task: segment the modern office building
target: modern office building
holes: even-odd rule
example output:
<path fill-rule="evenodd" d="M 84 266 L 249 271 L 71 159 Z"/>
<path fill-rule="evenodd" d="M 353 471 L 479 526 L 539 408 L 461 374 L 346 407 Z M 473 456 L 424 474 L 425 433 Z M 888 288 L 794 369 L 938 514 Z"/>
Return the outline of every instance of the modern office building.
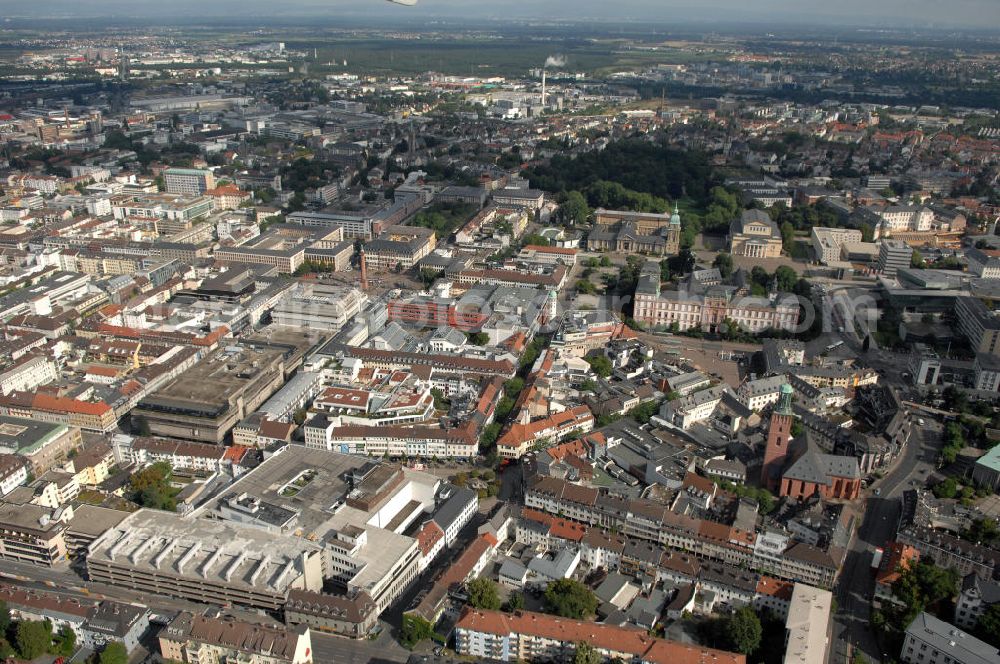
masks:
<path fill-rule="evenodd" d="M 983 485 L 991 488 L 995 491 L 1000 491 L 1000 444 L 989 450 L 975 462 L 972 473 L 972 479 L 978 485 Z"/>
<path fill-rule="evenodd" d="M 360 312 L 368 300 L 367 296 L 357 289 L 338 285 L 306 282 L 298 284 L 281 298 L 271 313 L 272 319 L 276 324 L 331 333 L 338 331 Z"/>
<path fill-rule="evenodd" d="M 343 232 L 342 228 L 319 229 L 281 224 L 270 229 L 265 233 L 240 246 L 218 248 L 214 255 L 216 260 L 229 262 L 273 266 L 280 272 L 288 274 L 294 273 L 307 260 L 307 252 L 318 251 L 317 256 L 342 244 Z"/>
<path fill-rule="evenodd" d="M 811 231 L 811 238 L 815 256 L 818 261 L 827 264 L 841 261 L 843 244 L 859 243 L 863 240 L 861 230 L 844 228 L 813 227 Z"/>
<path fill-rule="evenodd" d="M 437 512 L 449 499 L 448 487 L 429 474 L 354 456 L 290 445 L 235 482 L 223 496 L 208 503 L 193 514 L 200 523 L 229 523 L 270 536 L 319 547 L 326 588 L 334 588 L 347 598 L 363 592 L 369 596 L 379 614 L 395 601 L 418 575 L 421 552 L 413 533 L 424 518 Z M 319 591 L 312 586 L 303 589 Z"/>
<path fill-rule="evenodd" d="M 350 239 L 371 239 L 377 232 L 372 215 L 361 212 L 339 212 L 329 211 L 323 212 L 299 211 L 288 215 L 286 219 L 287 223 L 313 228 L 339 228 L 343 230 L 344 237 Z"/>
<path fill-rule="evenodd" d="M 152 434 L 218 444 L 222 442 L 233 427 L 259 407 L 285 383 L 285 360 L 283 352 L 276 349 L 235 346 L 216 351 L 139 402 L 132 412 L 132 418 L 144 418 Z"/>
<path fill-rule="evenodd" d="M 913 252 L 913 248 L 904 242 L 897 240 L 882 240 L 879 247 L 879 253 L 877 263 L 877 270 L 882 274 L 888 277 L 894 277 L 899 270 L 908 269 L 911 267 Z"/>
<path fill-rule="evenodd" d="M 53 509 L 33 504 L 0 503 L 0 558 L 50 567 L 66 561 L 67 549 L 64 535 L 68 522 L 73 516 L 72 507 Z"/>
<path fill-rule="evenodd" d="M 0 416 L 0 453 L 15 455 L 23 458 L 32 474 L 38 476 L 67 460 L 70 451 L 78 447 L 82 441 L 80 428 L 23 417 Z"/>
<path fill-rule="evenodd" d="M 362 254 L 368 272 L 403 271 L 410 269 L 433 250 L 437 242 L 435 232 L 429 229 L 412 226 L 390 226 L 380 235 L 366 244 Z"/>
<path fill-rule="evenodd" d="M 177 168 L 169 168 L 164 170 L 163 174 L 165 191 L 172 194 L 195 195 L 200 195 L 211 189 L 215 189 L 215 178 L 213 173 L 208 170 Z"/>
<path fill-rule="evenodd" d="M 973 351 L 979 353 L 985 353 L 996 356 L 1000 354 L 1000 318 L 983 303 L 979 298 L 968 296 L 956 297 L 954 307 L 958 329 L 967 340 Z"/>

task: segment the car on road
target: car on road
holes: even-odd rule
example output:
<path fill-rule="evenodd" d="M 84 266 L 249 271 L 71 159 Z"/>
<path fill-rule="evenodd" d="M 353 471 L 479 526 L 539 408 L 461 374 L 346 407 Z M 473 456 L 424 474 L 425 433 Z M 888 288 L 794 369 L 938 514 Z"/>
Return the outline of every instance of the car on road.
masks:
<path fill-rule="evenodd" d="M 918 418 L 917 422 L 919 426 L 925 426 L 926 424 L 925 420 L 922 418 Z"/>
<path fill-rule="evenodd" d="M 881 492 L 881 488 L 876 488 L 874 492 L 875 497 L 876 496 L 880 496 Z"/>

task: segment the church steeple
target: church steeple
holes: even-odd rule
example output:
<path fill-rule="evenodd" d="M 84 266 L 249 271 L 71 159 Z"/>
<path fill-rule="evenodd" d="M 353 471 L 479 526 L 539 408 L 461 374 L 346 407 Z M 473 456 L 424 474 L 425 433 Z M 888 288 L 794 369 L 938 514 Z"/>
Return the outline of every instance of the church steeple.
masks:
<path fill-rule="evenodd" d="M 776 491 L 780 484 L 781 474 L 784 468 L 789 452 L 788 445 L 791 438 L 791 428 L 794 417 L 792 407 L 792 400 L 793 388 L 786 383 L 780 386 L 779 399 L 772 412 L 765 451 L 761 477 L 761 484 L 770 491 Z"/>
<path fill-rule="evenodd" d="M 676 201 L 673 212 L 670 219 L 670 224 L 679 226 L 681 223 L 680 215 L 679 214 L 679 209 Z"/>

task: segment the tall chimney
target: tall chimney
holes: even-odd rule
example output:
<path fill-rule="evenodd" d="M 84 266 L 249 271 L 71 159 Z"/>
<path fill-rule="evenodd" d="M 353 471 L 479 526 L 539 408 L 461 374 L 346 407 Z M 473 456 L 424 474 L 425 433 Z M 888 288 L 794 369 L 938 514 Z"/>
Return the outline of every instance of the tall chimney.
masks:
<path fill-rule="evenodd" d="M 546 70 L 547 69 L 543 68 L 542 77 L 542 81 L 541 104 L 544 110 L 546 103 Z"/>
<path fill-rule="evenodd" d="M 366 259 L 363 247 L 360 251 L 360 262 L 361 284 L 361 288 L 364 292 L 368 289 L 367 274 L 366 263 Z"/>

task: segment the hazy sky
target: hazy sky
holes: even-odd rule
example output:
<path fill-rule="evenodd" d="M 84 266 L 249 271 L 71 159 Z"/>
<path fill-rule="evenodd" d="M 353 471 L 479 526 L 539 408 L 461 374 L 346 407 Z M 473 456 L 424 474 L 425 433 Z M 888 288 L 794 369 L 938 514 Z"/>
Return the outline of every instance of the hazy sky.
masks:
<path fill-rule="evenodd" d="M 417 7 L 395 6 L 383 0 L 167 0 L 41 0 L 31 3 L 12 0 L 0 0 L 0 13 L 12 16 L 83 15 L 155 16 L 296 15 L 308 14 L 330 16 L 341 14 L 426 18 L 443 15 L 472 18 L 485 17 L 514 17 L 641 18 L 663 22 L 720 20 L 786 23 L 793 22 L 833 23 L 843 25 L 863 25 L 869 23 L 906 26 L 934 24 L 1000 28 L 1000 0 L 561 0 L 420 0 Z"/>

